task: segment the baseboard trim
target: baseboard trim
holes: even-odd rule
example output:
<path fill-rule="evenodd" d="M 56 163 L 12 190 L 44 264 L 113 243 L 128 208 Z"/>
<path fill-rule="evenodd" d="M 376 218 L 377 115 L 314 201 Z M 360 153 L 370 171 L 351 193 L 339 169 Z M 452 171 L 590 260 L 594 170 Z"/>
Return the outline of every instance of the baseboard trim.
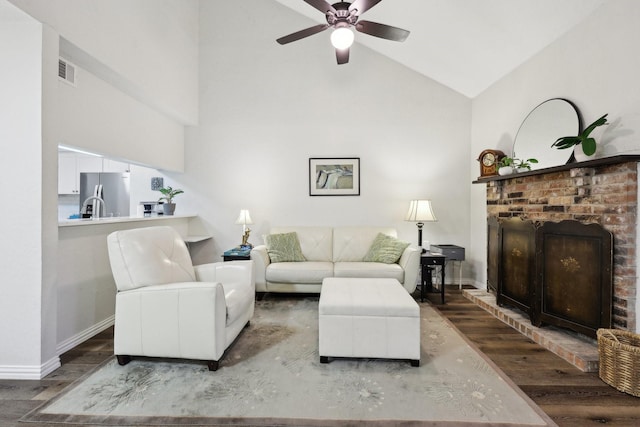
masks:
<path fill-rule="evenodd" d="M 31 380 L 40 380 L 50 373 L 57 369 L 61 366 L 60 358 L 56 356 L 41 365 L 0 365 L 0 379 Z"/>
<path fill-rule="evenodd" d="M 58 344 L 56 350 L 57 355 L 60 355 L 70 350 L 108 328 L 114 325 L 115 320 L 115 316 L 113 315 L 106 319 L 75 335 Z"/>
<path fill-rule="evenodd" d="M 115 324 L 115 316 L 113 315 L 108 318 L 58 344 L 56 348 L 56 356 L 47 361 L 41 365 L 0 365 L 0 379 L 33 380 L 40 380 L 61 366 L 60 355 L 71 349 Z"/>

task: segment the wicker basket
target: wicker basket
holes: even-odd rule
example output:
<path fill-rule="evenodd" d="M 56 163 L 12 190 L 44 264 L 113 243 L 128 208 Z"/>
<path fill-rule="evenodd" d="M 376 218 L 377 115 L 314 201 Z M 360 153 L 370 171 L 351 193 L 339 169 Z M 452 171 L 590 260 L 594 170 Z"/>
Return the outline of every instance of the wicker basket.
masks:
<path fill-rule="evenodd" d="M 606 383 L 612 386 L 618 390 L 640 398 L 640 335 L 628 331 L 613 329 L 598 329 L 597 334 L 599 353 L 599 377 Z"/>

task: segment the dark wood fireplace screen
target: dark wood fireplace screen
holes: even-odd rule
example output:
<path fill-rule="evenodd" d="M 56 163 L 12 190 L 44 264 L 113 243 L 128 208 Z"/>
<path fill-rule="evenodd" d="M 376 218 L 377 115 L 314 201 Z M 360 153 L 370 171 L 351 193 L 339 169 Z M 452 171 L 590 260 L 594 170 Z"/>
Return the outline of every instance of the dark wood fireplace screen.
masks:
<path fill-rule="evenodd" d="M 585 224 L 571 220 L 538 224 L 518 218 L 497 221 L 497 238 L 488 240 L 488 257 L 494 260 L 488 259 L 488 278 L 497 278 L 496 300 L 498 304 L 514 306 L 526 312 L 534 326 L 553 325 L 569 329 L 594 338 L 598 328 L 610 328 L 612 319 L 613 235 L 598 224 Z M 489 230 L 495 232 L 495 220 L 490 221 Z"/>

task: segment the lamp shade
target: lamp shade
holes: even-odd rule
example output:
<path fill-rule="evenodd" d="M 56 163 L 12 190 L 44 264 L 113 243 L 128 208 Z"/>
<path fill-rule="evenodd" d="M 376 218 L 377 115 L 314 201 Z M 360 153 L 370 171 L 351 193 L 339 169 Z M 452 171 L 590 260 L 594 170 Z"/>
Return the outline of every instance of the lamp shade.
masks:
<path fill-rule="evenodd" d="M 235 222 L 237 224 L 247 225 L 248 224 L 253 224 L 253 222 L 250 216 L 250 214 L 249 210 L 243 209 L 242 209 L 238 217 Z"/>
<path fill-rule="evenodd" d="M 421 222 L 427 222 L 438 221 L 433 211 L 432 206 L 430 200 L 411 200 L 409 209 L 405 218 L 406 221 Z"/>

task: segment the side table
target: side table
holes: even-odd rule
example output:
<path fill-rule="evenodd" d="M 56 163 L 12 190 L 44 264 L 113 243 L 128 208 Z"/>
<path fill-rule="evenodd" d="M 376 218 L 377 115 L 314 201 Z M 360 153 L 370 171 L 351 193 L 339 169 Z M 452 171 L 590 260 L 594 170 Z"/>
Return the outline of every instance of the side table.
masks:
<path fill-rule="evenodd" d="M 421 302 L 424 301 L 425 292 L 428 287 L 429 292 L 433 290 L 432 275 L 432 271 L 436 266 L 440 266 L 441 274 L 441 283 L 440 287 L 441 299 L 441 303 L 445 304 L 445 262 L 447 257 L 441 254 L 432 253 L 427 251 L 421 255 Z"/>
<path fill-rule="evenodd" d="M 242 260 L 250 260 L 250 249 L 241 249 L 236 248 L 225 251 L 223 255 L 223 261 L 225 262 L 229 261 Z"/>

